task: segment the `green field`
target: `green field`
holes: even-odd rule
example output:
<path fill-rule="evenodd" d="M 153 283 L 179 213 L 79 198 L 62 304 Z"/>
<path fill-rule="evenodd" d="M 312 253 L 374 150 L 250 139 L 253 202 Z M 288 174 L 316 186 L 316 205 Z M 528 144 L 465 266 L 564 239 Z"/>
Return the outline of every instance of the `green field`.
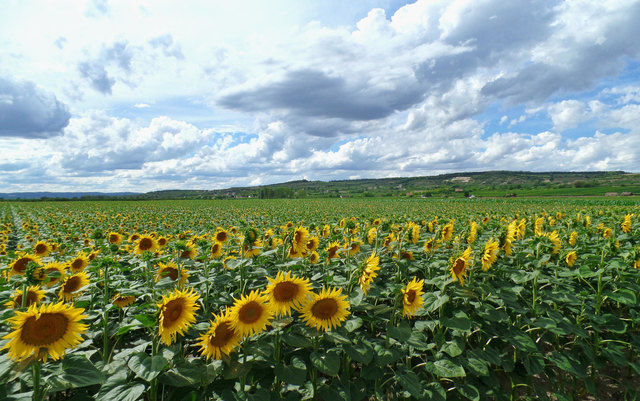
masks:
<path fill-rule="evenodd" d="M 279 199 L 59 202 L 0 202 L 0 323 L 0 400 L 54 400 L 301 400 L 507 400 L 550 399 L 555 400 L 638 399 L 640 384 L 640 303 L 640 207 L 634 197 L 453 199 L 433 198 Z"/>

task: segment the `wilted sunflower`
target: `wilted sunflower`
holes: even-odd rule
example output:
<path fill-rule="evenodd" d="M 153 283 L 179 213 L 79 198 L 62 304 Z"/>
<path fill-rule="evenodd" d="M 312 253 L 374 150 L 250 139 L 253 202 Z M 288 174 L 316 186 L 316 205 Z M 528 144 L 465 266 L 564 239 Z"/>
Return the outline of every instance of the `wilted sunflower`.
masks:
<path fill-rule="evenodd" d="M 229 311 L 232 322 L 233 329 L 239 332 L 241 336 L 255 335 L 259 334 L 266 329 L 273 317 L 274 311 L 271 304 L 268 303 L 269 298 L 266 294 L 261 294 L 259 290 L 254 290 L 248 296 L 242 295 L 240 299 L 236 299 L 234 304 Z"/>
<path fill-rule="evenodd" d="M 33 254 L 21 254 L 8 265 L 10 269 L 8 273 L 9 278 L 14 275 L 24 275 L 26 271 L 28 264 L 31 262 L 39 264 L 40 262 L 39 258 Z"/>
<path fill-rule="evenodd" d="M 481 262 L 482 262 L 482 271 L 486 271 L 497 261 L 497 257 L 499 250 L 499 243 L 491 238 L 486 242 Z"/>
<path fill-rule="evenodd" d="M 67 348 L 72 348 L 78 345 L 82 339 L 80 335 L 87 329 L 87 325 L 79 322 L 88 316 L 82 314 L 84 309 L 61 303 L 36 306 L 32 304 L 26 312 L 16 311 L 14 316 L 7 320 L 13 327 L 13 331 L 2 338 L 11 340 L 1 349 L 9 349 L 8 354 L 10 358 L 16 361 L 20 361 L 32 356 L 45 363 L 49 355 L 53 360 L 61 359 Z"/>
<path fill-rule="evenodd" d="M 308 229 L 302 226 L 298 226 L 294 231 L 291 244 L 293 249 L 294 249 L 296 254 L 306 255 L 307 251 L 307 243 L 309 239 L 309 233 Z"/>
<path fill-rule="evenodd" d="M 232 326 L 233 322 L 227 309 L 219 315 L 213 314 L 215 320 L 210 322 L 210 327 L 208 331 L 200 336 L 199 341 L 196 345 L 200 346 L 200 352 L 202 356 L 206 356 L 207 361 L 210 358 L 221 359 L 225 356 L 230 354 L 236 346 L 238 346 L 242 337 Z"/>
<path fill-rule="evenodd" d="M 44 265 L 43 269 L 48 276 L 49 280 L 44 284 L 49 288 L 53 287 L 56 284 L 63 280 L 66 274 L 66 270 L 64 264 L 60 262 L 51 262 Z"/>
<path fill-rule="evenodd" d="M 144 234 L 140 236 L 136 242 L 134 248 L 134 254 L 141 254 L 147 251 L 154 252 L 159 249 L 159 245 L 155 239 L 149 235 Z"/>
<path fill-rule="evenodd" d="M 83 252 L 79 252 L 77 256 L 73 259 L 68 262 L 68 268 L 71 272 L 75 273 L 83 271 L 89 264 L 90 261 L 88 256 Z"/>
<path fill-rule="evenodd" d="M 335 288 L 328 290 L 323 287 L 320 294 L 311 293 L 311 298 L 310 296 L 300 309 L 305 324 L 310 327 L 314 327 L 319 331 L 326 331 L 340 326 L 350 313 L 348 309 L 350 305 L 346 299 L 347 295 L 341 295 L 341 288 Z"/>
<path fill-rule="evenodd" d="M 38 241 L 35 245 L 33 249 L 34 254 L 39 257 L 44 257 L 48 256 L 51 251 L 51 246 L 47 243 L 43 241 Z"/>
<path fill-rule="evenodd" d="M 422 306 L 424 301 L 422 295 L 424 294 L 423 289 L 424 280 L 419 280 L 419 282 L 415 276 L 407 285 L 404 289 L 401 289 L 403 296 L 403 317 L 410 317 L 415 316 L 418 309 Z"/>
<path fill-rule="evenodd" d="M 132 295 L 121 295 L 120 293 L 116 293 L 112 298 L 111 300 L 112 304 L 113 304 L 122 309 L 131 305 L 135 301 L 135 297 Z"/>
<path fill-rule="evenodd" d="M 109 243 L 112 244 L 119 245 L 123 240 L 123 236 L 120 234 L 116 232 L 110 232 L 107 237 Z"/>
<path fill-rule="evenodd" d="M 159 334 L 163 343 L 169 346 L 175 340 L 178 334 L 183 335 L 186 331 L 195 321 L 195 311 L 200 308 L 197 302 L 199 295 L 193 292 L 193 289 L 186 289 L 182 291 L 178 290 L 173 291 L 167 296 L 162 296 L 162 302 L 156 305 L 159 309 Z"/>
<path fill-rule="evenodd" d="M 455 259 L 452 264 L 450 271 L 452 275 L 453 281 L 458 281 L 459 279 L 461 285 L 464 286 L 464 276 L 466 276 L 466 269 L 469 265 L 469 260 L 471 252 L 471 248 L 469 246 L 463 253 L 462 255 Z"/>
<path fill-rule="evenodd" d="M 81 289 L 89 284 L 89 278 L 86 272 L 80 272 L 65 278 L 60 288 L 58 295 L 59 299 L 65 302 L 69 302 L 82 293 Z"/>
<path fill-rule="evenodd" d="M 37 286 L 27 286 L 26 306 L 28 307 L 32 305 L 39 305 L 44 297 L 45 296 L 45 292 Z M 6 308 L 11 309 L 21 308 L 23 300 L 23 289 L 17 289 L 9 301 L 7 301 L 4 305 Z"/>
<path fill-rule="evenodd" d="M 280 270 L 274 279 L 267 277 L 269 283 L 263 292 L 268 296 L 268 300 L 276 316 L 290 316 L 292 308 L 299 308 L 301 304 L 307 297 L 310 292 L 311 286 L 308 279 L 300 278 L 292 275 L 290 271 L 285 274 Z"/>
<path fill-rule="evenodd" d="M 157 282 L 164 277 L 169 277 L 172 281 L 176 282 L 178 279 L 179 274 L 180 276 L 180 280 L 178 286 L 180 289 L 185 285 L 190 275 L 187 269 L 183 268 L 179 269 L 177 264 L 174 262 L 167 263 L 159 263 L 157 267 L 157 271 L 155 277 L 155 281 Z"/>
<path fill-rule="evenodd" d="M 362 272 L 359 278 L 358 282 L 365 296 L 368 290 L 369 290 L 374 278 L 378 275 L 377 271 L 380 269 L 379 262 L 379 258 L 374 251 L 367 259 L 364 264 Z"/>
<path fill-rule="evenodd" d="M 211 253 L 211 257 L 215 259 L 218 259 L 222 256 L 223 252 L 223 243 L 219 242 L 214 242 L 210 249 Z"/>
<path fill-rule="evenodd" d="M 568 253 L 565 259 L 566 262 L 569 267 L 572 267 L 577 259 L 577 255 L 576 251 L 572 251 Z"/>

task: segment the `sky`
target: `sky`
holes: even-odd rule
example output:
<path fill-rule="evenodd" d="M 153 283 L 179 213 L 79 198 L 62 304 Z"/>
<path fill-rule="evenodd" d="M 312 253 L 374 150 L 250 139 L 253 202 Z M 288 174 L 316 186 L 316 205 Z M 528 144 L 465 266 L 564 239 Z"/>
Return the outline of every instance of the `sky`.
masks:
<path fill-rule="evenodd" d="M 166 189 L 211 189 L 278 183 L 299 179 L 324 180 L 434 175 L 446 173 L 497 170 L 538 171 L 640 171 L 640 23 L 640 1 L 468 0 L 373 0 L 273 1 L 153 0 L 1 0 L 0 5 L 0 192 L 53 191 L 143 192 Z"/>

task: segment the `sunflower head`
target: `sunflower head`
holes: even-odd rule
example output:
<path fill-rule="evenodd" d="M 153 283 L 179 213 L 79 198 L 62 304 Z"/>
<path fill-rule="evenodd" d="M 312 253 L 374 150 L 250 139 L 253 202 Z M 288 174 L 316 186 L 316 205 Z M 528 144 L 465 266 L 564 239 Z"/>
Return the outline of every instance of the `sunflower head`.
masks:
<path fill-rule="evenodd" d="M 232 325 L 233 329 L 239 332 L 241 336 L 255 335 L 259 334 L 266 329 L 266 326 L 270 324 L 274 314 L 272 305 L 268 303 L 269 298 L 266 294 L 261 294 L 259 290 L 254 290 L 248 296 L 242 295 L 240 299 L 236 299 L 234 304 L 229 311 L 232 321 Z"/>
<path fill-rule="evenodd" d="M 144 234 L 140 236 L 135 243 L 134 250 L 134 254 L 141 254 L 147 251 L 151 252 L 155 252 L 159 247 L 158 243 L 157 243 L 156 239 L 149 235 Z"/>
<path fill-rule="evenodd" d="M 51 251 L 52 251 L 51 246 L 47 243 L 43 241 L 39 241 L 34 245 L 33 249 L 33 253 L 39 257 L 44 257 L 48 256 Z"/>
<path fill-rule="evenodd" d="M 193 292 L 193 289 L 186 289 L 183 291 L 177 290 L 163 297 L 162 301 L 157 306 L 159 310 L 159 334 L 163 343 L 169 346 L 175 340 L 178 334 L 183 335 L 186 331 L 195 321 L 195 311 L 200 308 L 197 302 L 199 295 Z"/>
<path fill-rule="evenodd" d="M 185 285 L 190 275 L 187 269 L 183 267 L 180 270 L 178 266 L 175 262 L 170 262 L 168 263 L 158 263 L 155 279 L 156 283 L 157 282 L 164 277 L 169 277 L 173 281 L 178 283 L 180 288 Z M 180 279 L 178 282 L 178 277 Z"/>
<path fill-rule="evenodd" d="M 89 284 L 89 278 L 86 272 L 80 272 L 65 278 L 60 288 L 58 295 L 61 301 L 68 302 L 79 296 L 82 292 L 83 288 Z"/>
<path fill-rule="evenodd" d="M 28 307 L 32 305 L 39 305 L 44 297 L 45 296 L 45 292 L 37 286 L 27 286 L 26 306 Z M 6 308 L 12 309 L 21 308 L 23 301 L 23 289 L 18 289 L 14 294 L 11 299 L 4 304 Z"/>
<path fill-rule="evenodd" d="M 418 309 L 422 306 L 424 301 L 422 295 L 424 294 L 423 289 L 424 280 L 419 280 L 419 282 L 415 276 L 407 285 L 404 289 L 401 290 L 403 295 L 403 317 L 414 317 Z"/>
<path fill-rule="evenodd" d="M 267 278 L 269 283 L 264 291 L 268 296 L 269 303 L 272 307 L 276 316 L 291 315 L 291 308 L 298 308 L 307 297 L 310 292 L 311 285 L 308 279 L 300 278 L 292 275 L 290 271 L 284 274 L 279 270 L 275 279 Z"/>
<path fill-rule="evenodd" d="M 132 295 L 121 295 L 120 293 L 116 293 L 112 298 L 111 301 L 112 303 L 121 309 L 122 309 L 131 305 L 135 301 L 135 297 Z"/>
<path fill-rule="evenodd" d="M 238 346 L 242 337 L 233 327 L 233 322 L 228 310 L 226 310 L 218 315 L 214 314 L 214 321 L 210 321 L 210 326 L 208 331 L 200 336 L 199 341 L 196 345 L 200 346 L 200 353 L 207 358 L 221 359 L 232 352 L 234 348 Z"/>
<path fill-rule="evenodd" d="M 116 232 L 110 232 L 107 237 L 109 243 L 112 244 L 119 245 L 123 240 L 123 236 L 120 234 Z"/>
<path fill-rule="evenodd" d="M 330 290 L 323 288 L 319 294 L 312 293 L 307 299 L 300 309 L 305 324 L 310 327 L 314 327 L 319 331 L 326 331 L 340 326 L 350 313 L 348 309 L 350 304 L 346 299 L 346 295 L 341 295 L 341 288 L 334 288 Z"/>
<path fill-rule="evenodd" d="M 9 278 L 14 275 L 25 275 L 29 263 L 34 263 L 39 264 L 40 260 L 38 256 L 33 254 L 21 254 L 12 261 L 9 265 L 10 271 L 9 269 L 8 276 Z"/>
<path fill-rule="evenodd" d="M 80 252 L 76 257 L 68 262 L 68 268 L 71 272 L 75 273 L 83 271 L 89 264 L 90 261 L 88 256 L 83 252 Z"/>
<path fill-rule="evenodd" d="M 10 340 L 2 349 L 8 348 L 8 356 L 15 361 L 21 361 L 32 356 L 45 362 L 49 356 L 54 360 L 60 359 L 68 348 L 72 348 L 78 345 L 82 340 L 81 335 L 87 329 L 87 325 L 79 322 L 88 316 L 82 314 L 84 309 L 61 303 L 53 304 L 31 305 L 26 312 L 16 311 L 14 316 L 8 320 L 14 330 L 2 338 Z"/>
<path fill-rule="evenodd" d="M 218 228 L 218 229 L 214 235 L 215 241 L 219 242 L 220 243 L 224 243 L 229 239 L 229 235 L 227 231 L 221 228 Z"/>

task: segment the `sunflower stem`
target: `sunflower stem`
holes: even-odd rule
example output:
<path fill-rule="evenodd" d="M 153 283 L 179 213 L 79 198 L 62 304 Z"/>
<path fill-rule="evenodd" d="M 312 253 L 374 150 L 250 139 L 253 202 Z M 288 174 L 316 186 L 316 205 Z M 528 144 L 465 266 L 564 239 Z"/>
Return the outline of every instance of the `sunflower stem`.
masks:
<path fill-rule="evenodd" d="M 41 377 L 41 365 L 40 361 L 35 361 L 32 365 L 33 390 L 32 401 L 41 401 L 44 397 L 43 390 L 40 385 Z"/>
<path fill-rule="evenodd" d="M 109 356 L 109 349 L 108 326 L 108 310 L 107 306 L 109 303 L 109 268 L 110 260 L 103 260 L 103 283 L 104 289 L 103 306 L 104 310 L 103 317 L 103 349 L 102 356 L 104 363 L 108 362 Z"/>
<path fill-rule="evenodd" d="M 157 389 L 158 385 L 157 378 L 155 378 L 151 380 L 150 384 L 149 397 L 149 401 L 156 401 L 157 399 Z M 156 355 L 158 351 L 159 342 L 158 341 L 157 336 L 153 335 L 152 348 L 152 360 Z"/>
<path fill-rule="evenodd" d="M 22 294 L 21 302 L 21 306 L 23 309 L 26 308 L 27 304 L 28 294 L 28 283 L 26 279 L 25 279 L 23 283 Z"/>

